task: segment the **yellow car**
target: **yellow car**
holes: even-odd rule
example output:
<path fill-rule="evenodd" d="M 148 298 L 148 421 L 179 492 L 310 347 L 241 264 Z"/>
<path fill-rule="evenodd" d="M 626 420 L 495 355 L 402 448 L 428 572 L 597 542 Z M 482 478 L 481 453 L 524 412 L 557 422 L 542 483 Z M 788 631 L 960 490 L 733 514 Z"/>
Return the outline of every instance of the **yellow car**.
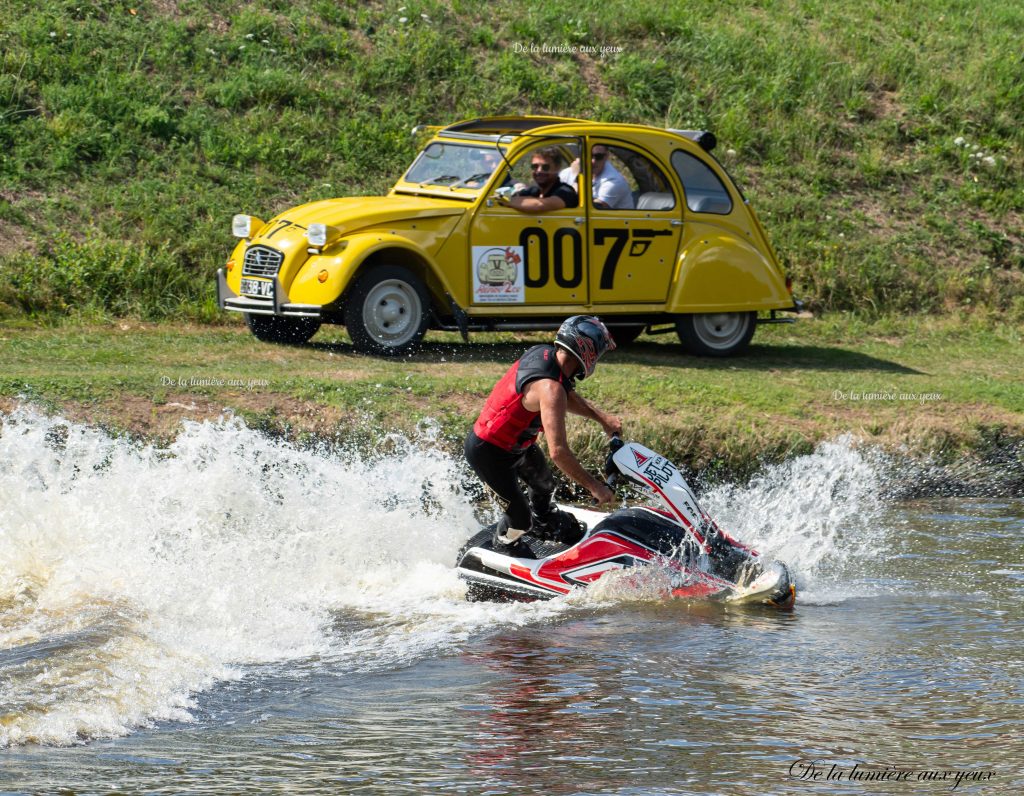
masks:
<path fill-rule="evenodd" d="M 599 314 L 621 345 L 642 333 L 676 332 L 685 347 L 700 355 L 723 356 L 744 350 L 759 322 L 786 322 L 775 311 L 797 311 L 789 283 L 757 217 L 733 181 L 711 153 L 716 140 L 710 133 L 549 117 L 478 118 L 442 128 L 416 128 L 431 137 L 406 173 L 386 196 L 333 199 L 296 206 L 265 222 L 249 214 L 234 216 L 232 233 L 240 239 L 225 267 L 218 271 L 218 302 L 222 309 L 244 313 L 251 331 L 262 341 L 306 342 L 323 323 L 345 324 L 357 350 L 396 355 L 417 346 L 428 329 L 460 331 L 466 339 L 474 331 L 555 329 L 567 315 Z M 558 168 L 562 201 L 540 208 L 517 198 L 521 190 Z"/>

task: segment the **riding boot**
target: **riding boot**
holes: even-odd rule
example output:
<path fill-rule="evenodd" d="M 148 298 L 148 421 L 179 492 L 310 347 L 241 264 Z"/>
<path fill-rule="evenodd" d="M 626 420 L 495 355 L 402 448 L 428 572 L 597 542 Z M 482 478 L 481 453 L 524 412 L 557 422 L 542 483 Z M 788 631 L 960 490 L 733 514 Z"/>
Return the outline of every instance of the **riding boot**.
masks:
<path fill-rule="evenodd" d="M 492 547 L 495 552 L 505 555 L 518 558 L 531 558 L 535 557 L 523 537 L 527 531 L 510 528 L 507 516 L 501 519 L 496 526 L 492 539 Z"/>
<path fill-rule="evenodd" d="M 586 531 L 586 526 L 571 514 L 552 506 L 551 510 L 540 516 L 534 516 L 530 534 L 546 541 L 553 541 L 572 546 L 582 539 Z"/>

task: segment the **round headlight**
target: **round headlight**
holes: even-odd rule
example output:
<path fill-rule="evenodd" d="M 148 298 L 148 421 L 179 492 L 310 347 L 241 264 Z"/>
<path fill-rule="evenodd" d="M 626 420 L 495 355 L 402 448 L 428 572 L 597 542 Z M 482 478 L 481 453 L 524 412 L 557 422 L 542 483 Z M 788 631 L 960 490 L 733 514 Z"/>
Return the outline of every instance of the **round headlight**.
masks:
<path fill-rule="evenodd" d="M 307 239 L 310 246 L 321 248 L 326 246 L 328 234 L 327 225 L 320 223 L 314 223 L 309 225 L 306 234 Z"/>
<path fill-rule="evenodd" d="M 232 233 L 235 237 L 242 238 L 247 238 L 251 237 L 252 227 L 252 217 L 244 214 L 238 214 L 233 217 L 232 224 Z"/>

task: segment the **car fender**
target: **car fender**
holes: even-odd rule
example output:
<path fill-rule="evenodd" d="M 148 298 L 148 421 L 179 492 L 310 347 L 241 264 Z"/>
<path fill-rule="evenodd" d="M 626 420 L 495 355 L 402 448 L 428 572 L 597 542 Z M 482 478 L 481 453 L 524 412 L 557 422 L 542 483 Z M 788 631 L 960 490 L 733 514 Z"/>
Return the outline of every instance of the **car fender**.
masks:
<path fill-rule="evenodd" d="M 723 312 L 779 309 L 792 304 L 781 269 L 747 236 L 724 224 L 692 219 L 685 226 L 678 257 L 676 271 L 666 308 L 670 313 Z"/>
<path fill-rule="evenodd" d="M 290 301 L 302 304 L 332 305 L 337 303 L 361 274 L 374 263 L 400 265 L 410 268 L 419 275 L 427 286 L 435 291 L 448 292 L 449 286 L 442 270 L 432 256 L 407 238 L 395 233 L 371 231 L 348 236 L 319 254 L 311 255 L 296 275 L 289 289 Z"/>
<path fill-rule="evenodd" d="M 244 239 L 238 241 L 229 258 L 226 265 L 224 277 L 226 286 L 236 295 L 240 294 L 243 265 L 243 261 L 246 249 L 249 244 L 248 240 Z"/>

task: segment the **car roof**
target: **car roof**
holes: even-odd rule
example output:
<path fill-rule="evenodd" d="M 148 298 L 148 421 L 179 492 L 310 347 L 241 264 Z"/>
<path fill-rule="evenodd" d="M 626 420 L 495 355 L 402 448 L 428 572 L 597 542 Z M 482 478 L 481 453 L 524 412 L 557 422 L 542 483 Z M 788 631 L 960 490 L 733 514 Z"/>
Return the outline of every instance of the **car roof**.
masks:
<path fill-rule="evenodd" d="M 443 128 L 432 128 L 440 137 L 494 141 L 505 140 L 527 134 L 535 135 L 560 134 L 566 135 L 587 132 L 585 128 L 597 128 L 610 131 L 660 132 L 672 134 L 692 140 L 710 153 L 716 143 L 714 134 L 704 130 L 684 130 L 668 128 L 659 128 L 643 125 L 599 122 L 568 117 L 544 116 L 496 116 L 465 120 Z"/>

